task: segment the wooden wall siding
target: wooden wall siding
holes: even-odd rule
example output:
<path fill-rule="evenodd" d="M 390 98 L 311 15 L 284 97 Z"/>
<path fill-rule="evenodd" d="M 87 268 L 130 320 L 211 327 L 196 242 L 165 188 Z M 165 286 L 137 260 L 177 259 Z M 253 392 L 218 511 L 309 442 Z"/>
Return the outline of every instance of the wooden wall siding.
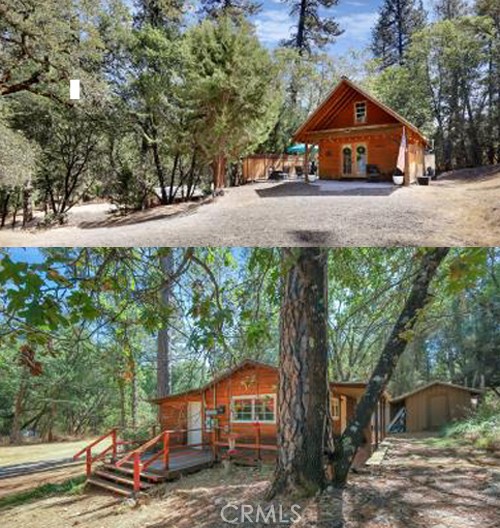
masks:
<path fill-rule="evenodd" d="M 319 176 L 323 179 L 340 179 L 344 177 L 342 151 L 345 146 L 350 146 L 352 151 L 352 177 L 356 177 L 356 149 L 360 144 L 367 148 L 367 164 L 376 165 L 381 173 L 383 180 L 390 181 L 395 170 L 398 156 L 402 132 L 402 126 L 395 129 L 391 129 L 385 132 L 368 132 L 364 134 L 352 134 L 351 136 L 326 138 L 319 141 Z M 409 143 L 408 148 L 409 181 L 414 182 L 416 177 L 424 174 L 424 146 L 420 143 Z"/>
<path fill-rule="evenodd" d="M 353 89 L 349 88 L 350 91 L 349 98 L 345 100 L 344 107 L 338 110 L 338 107 L 326 114 L 324 118 L 320 120 L 313 130 L 326 130 L 335 128 L 360 127 L 374 125 L 382 125 L 394 123 L 398 123 L 398 120 L 383 109 L 372 102 L 365 99 Z M 367 114 L 365 123 L 356 123 L 355 118 L 355 102 L 366 102 Z"/>
<path fill-rule="evenodd" d="M 159 408 L 159 419 L 161 427 L 161 430 L 183 430 L 187 429 L 187 412 L 188 402 L 193 401 L 198 402 L 202 401 L 202 395 L 200 394 L 181 395 L 178 397 L 172 397 L 167 400 L 160 403 Z M 171 441 L 173 444 L 186 443 L 187 439 L 187 435 L 185 433 L 172 435 Z"/>
<path fill-rule="evenodd" d="M 304 162 L 303 156 L 282 154 L 283 155 L 255 155 L 246 157 L 242 161 L 242 179 L 245 183 L 259 179 L 268 179 L 270 169 L 273 169 L 283 171 L 288 167 L 290 170 L 290 174 L 293 178 L 295 174 L 295 166 L 303 166 Z"/>
<path fill-rule="evenodd" d="M 225 441 L 229 433 L 238 434 L 240 441 L 254 440 L 255 434 L 255 427 L 251 424 L 231 423 L 231 397 L 273 394 L 277 395 L 278 378 L 277 371 L 271 367 L 257 366 L 249 366 L 236 372 L 231 376 L 221 381 L 205 391 L 205 400 L 207 408 L 213 408 L 215 400 L 217 406 L 225 405 L 225 414 L 217 416 L 221 440 Z M 273 439 L 274 444 L 276 433 L 276 424 L 261 424 L 262 444 L 267 439 Z"/>
<path fill-rule="evenodd" d="M 415 394 L 408 396 L 405 401 L 407 413 L 406 424 L 406 428 L 407 432 L 416 432 L 439 429 L 448 422 L 466 417 L 472 410 L 472 405 L 470 393 L 466 391 L 452 387 L 440 385 L 434 385 Z"/>
<path fill-rule="evenodd" d="M 206 409 L 213 409 L 224 405 L 224 413 L 216 416 L 218 423 L 218 441 L 227 442 L 229 434 L 237 434 L 239 443 L 255 443 L 256 435 L 256 429 L 253 423 L 237 423 L 231 422 L 231 401 L 233 397 L 244 396 L 261 396 L 270 394 L 277 395 L 278 387 L 278 372 L 276 368 L 260 365 L 247 365 L 234 373 L 199 392 L 194 392 L 177 396 L 172 396 L 159 403 L 159 417 L 162 430 L 184 430 L 188 428 L 187 418 L 188 402 L 202 402 L 202 422 L 204 429 L 207 417 Z M 357 401 L 362 395 L 365 389 L 364 384 L 342 385 L 330 383 L 331 395 L 341 399 L 341 419 L 333 422 L 334 434 L 339 435 L 354 413 Z M 276 444 L 277 425 L 261 423 L 260 426 L 261 444 Z M 375 443 L 374 429 L 372 425 L 365 430 L 365 439 L 368 444 Z M 172 436 L 172 443 L 187 443 L 187 434 L 177 434 Z M 209 431 L 203 431 L 203 442 L 211 442 L 213 432 Z M 383 401 L 385 406 L 385 397 Z"/>

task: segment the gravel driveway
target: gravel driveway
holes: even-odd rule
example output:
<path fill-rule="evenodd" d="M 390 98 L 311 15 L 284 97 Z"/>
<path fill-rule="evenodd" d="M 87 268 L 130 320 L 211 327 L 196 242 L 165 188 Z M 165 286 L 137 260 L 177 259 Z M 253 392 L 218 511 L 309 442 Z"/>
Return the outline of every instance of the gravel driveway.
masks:
<path fill-rule="evenodd" d="M 208 204 L 186 210 L 183 214 L 172 217 L 161 215 L 135 221 L 133 216 L 114 226 L 93 220 L 90 212 L 87 218 L 80 208 L 74 208 L 79 221 L 70 226 L 43 231 L 22 232 L 5 229 L 0 232 L 0 241 L 3 246 L 289 246 L 323 245 L 328 246 L 343 246 L 446 245 L 457 246 L 472 245 L 477 246 L 500 245 L 500 169 L 490 169 L 488 175 L 440 180 L 427 187 L 417 186 L 399 188 L 386 184 L 331 182 L 327 184 L 305 184 L 301 182 L 261 182 L 228 189 L 225 195 Z"/>

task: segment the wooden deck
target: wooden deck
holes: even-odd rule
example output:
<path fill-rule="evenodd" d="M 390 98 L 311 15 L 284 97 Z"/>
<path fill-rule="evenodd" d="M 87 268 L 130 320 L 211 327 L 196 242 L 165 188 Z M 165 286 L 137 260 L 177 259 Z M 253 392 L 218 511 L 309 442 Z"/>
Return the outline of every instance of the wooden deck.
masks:
<path fill-rule="evenodd" d="M 170 452 L 168 468 L 165 472 L 161 459 L 157 459 L 148 466 L 147 470 L 161 474 L 167 477 L 193 470 L 211 463 L 214 461 L 212 450 L 207 448 L 197 448 L 183 447 L 174 449 Z M 142 462 L 146 462 L 154 455 L 146 453 L 140 457 Z"/>

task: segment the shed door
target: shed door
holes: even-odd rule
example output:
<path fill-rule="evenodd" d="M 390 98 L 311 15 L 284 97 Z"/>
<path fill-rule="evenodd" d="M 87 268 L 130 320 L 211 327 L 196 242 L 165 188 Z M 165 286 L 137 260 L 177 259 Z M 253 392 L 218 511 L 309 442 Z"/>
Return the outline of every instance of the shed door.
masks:
<path fill-rule="evenodd" d="M 445 423 L 449 421 L 448 408 L 448 400 L 446 395 L 437 395 L 429 398 L 428 414 L 429 418 L 428 423 L 428 427 L 431 429 L 438 429 L 444 425 Z"/>
<path fill-rule="evenodd" d="M 201 402 L 188 402 L 188 444 L 193 445 L 202 444 L 202 411 Z M 201 446 L 196 447 L 201 449 Z"/>

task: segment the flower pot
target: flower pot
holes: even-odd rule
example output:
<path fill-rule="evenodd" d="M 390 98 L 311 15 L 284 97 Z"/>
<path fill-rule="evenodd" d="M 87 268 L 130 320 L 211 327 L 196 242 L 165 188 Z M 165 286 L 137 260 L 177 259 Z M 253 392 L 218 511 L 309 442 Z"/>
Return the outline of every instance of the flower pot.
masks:
<path fill-rule="evenodd" d="M 403 185 L 404 181 L 404 176 L 402 175 L 393 175 L 392 177 L 394 185 Z"/>
<path fill-rule="evenodd" d="M 430 177 L 426 176 L 418 176 L 417 179 L 419 185 L 429 185 Z"/>

